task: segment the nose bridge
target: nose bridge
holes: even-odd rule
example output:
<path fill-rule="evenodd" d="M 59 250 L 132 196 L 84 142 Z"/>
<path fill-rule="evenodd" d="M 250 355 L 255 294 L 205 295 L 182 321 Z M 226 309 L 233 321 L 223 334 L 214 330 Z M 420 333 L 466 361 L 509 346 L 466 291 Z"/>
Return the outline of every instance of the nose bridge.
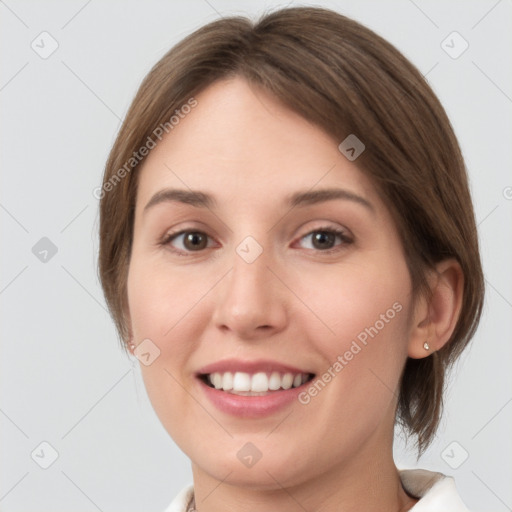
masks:
<path fill-rule="evenodd" d="M 220 297 L 216 306 L 215 321 L 218 326 L 222 326 L 236 332 L 240 337 L 251 337 L 263 329 L 268 333 L 268 329 L 279 330 L 284 326 L 286 320 L 285 313 L 284 297 L 279 288 L 275 278 L 269 268 L 275 266 L 272 256 L 273 251 L 266 247 L 252 236 L 247 236 L 236 246 L 231 258 L 231 270 L 222 284 Z"/>

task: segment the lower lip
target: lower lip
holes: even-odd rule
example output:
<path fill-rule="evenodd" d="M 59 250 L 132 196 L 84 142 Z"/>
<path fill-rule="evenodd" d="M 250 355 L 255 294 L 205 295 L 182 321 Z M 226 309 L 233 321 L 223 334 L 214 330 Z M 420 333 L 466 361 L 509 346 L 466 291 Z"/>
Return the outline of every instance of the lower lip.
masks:
<path fill-rule="evenodd" d="M 244 418 L 256 418 L 270 415 L 282 409 L 291 404 L 294 400 L 298 400 L 298 395 L 308 383 L 302 384 L 301 386 L 284 390 L 269 392 L 269 395 L 249 396 L 237 395 L 210 387 L 200 379 L 198 379 L 199 384 L 210 401 L 221 411 L 228 414 Z"/>

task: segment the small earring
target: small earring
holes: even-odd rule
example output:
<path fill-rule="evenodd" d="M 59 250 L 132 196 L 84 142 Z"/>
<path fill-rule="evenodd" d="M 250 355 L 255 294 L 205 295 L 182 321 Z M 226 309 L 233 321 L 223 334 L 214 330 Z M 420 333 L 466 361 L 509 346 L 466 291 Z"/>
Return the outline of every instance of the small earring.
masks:
<path fill-rule="evenodd" d="M 430 347 L 427 341 L 425 341 L 425 344 L 424 342 L 423 346 L 426 351 L 430 350 Z"/>
<path fill-rule="evenodd" d="M 129 347 L 130 351 L 133 353 L 135 348 L 135 344 L 131 343 L 130 342 Z"/>

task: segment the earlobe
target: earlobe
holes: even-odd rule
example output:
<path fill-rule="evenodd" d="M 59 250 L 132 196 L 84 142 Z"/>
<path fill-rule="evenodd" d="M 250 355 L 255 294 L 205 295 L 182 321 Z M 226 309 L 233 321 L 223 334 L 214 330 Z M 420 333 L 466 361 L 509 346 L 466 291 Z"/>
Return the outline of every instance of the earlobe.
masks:
<path fill-rule="evenodd" d="M 134 343 L 134 338 L 132 332 L 131 325 L 127 323 L 128 327 L 128 338 L 124 340 L 124 344 L 125 346 L 132 355 L 134 355 L 134 351 L 136 347 Z"/>
<path fill-rule="evenodd" d="M 459 263 L 452 258 L 439 263 L 429 279 L 431 294 L 428 301 L 424 298 L 420 298 L 416 310 L 408 347 L 408 356 L 412 358 L 424 358 L 441 349 L 449 340 L 454 330 L 458 320 L 462 304 L 464 279 L 463 273 Z"/>

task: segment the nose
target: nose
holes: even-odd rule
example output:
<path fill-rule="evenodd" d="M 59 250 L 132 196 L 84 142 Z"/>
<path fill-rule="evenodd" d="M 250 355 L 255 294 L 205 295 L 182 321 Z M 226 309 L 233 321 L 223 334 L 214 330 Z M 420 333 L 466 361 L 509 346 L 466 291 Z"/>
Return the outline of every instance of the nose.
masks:
<path fill-rule="evenodd" d="M 217 328 L 233 334 L 240 339 L 255 340 L 262 338 L 266 338 L 283 330 L 287 323 L 286 289 L 276 276 L 279 271 L 269 258 L 268 254 L 265 250 L 256 260 L 249 263 L 235 252 L 232 261 L 232 269 L 219 284 L 213 320 Z"/>

